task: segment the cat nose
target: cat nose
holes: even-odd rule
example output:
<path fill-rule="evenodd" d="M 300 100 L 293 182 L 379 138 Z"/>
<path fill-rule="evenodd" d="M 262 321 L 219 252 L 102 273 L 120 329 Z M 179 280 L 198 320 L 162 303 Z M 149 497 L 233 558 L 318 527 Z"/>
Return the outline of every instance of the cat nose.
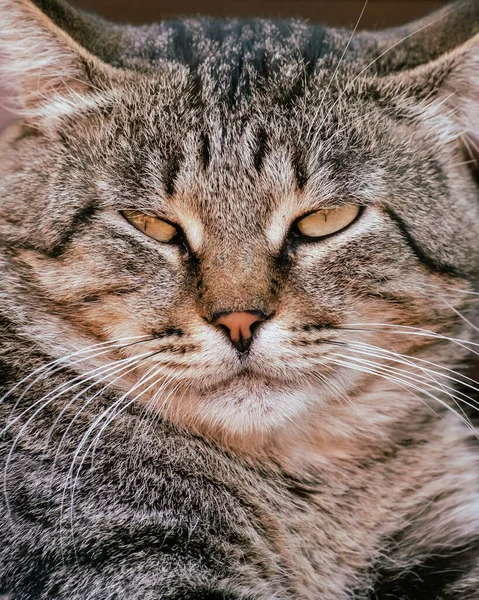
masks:
<path fill-rule="evenodd" d="M 233 344 L 241 354 L 247 352 L 251 344 L 256 326 L 268 317 L 260 311 L 248 311 L 246 312 L 232 312 L 222 313 L 213 318 L 212 323 L 217 326 L 226 329 L 230 339 Z"/>

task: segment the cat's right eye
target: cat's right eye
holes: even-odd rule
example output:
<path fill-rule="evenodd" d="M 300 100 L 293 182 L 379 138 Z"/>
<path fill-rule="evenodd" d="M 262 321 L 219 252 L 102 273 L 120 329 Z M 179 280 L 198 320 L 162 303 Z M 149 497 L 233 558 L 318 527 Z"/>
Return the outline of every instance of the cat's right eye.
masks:
<path fill-rule="evenodd" d="M 149 216 L 133 210 L 126 210 L 121 213 L 130 224 L 143 233 L 156 240 L 163 243 L 169 243 L 178 235 L 178 229 L 169 223 L 158 218 Z"/>

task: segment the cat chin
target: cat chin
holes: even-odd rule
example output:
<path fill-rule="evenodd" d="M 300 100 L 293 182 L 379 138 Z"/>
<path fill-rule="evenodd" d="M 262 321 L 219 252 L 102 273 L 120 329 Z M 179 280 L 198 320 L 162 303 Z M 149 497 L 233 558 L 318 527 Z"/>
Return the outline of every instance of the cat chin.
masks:
<path fill-rule="evenodd" d="M 312 405 L 316 406 L 321 402 L 319 390 L 316 394 L 310 389 L 306 390 L 272 384 L 255 382 L 240 379 L 227 386 L 221 387 L 199 395 L 197 409 L 199 420 L 206 424 L 210 428 L 236 435 L 267 434 L 277 430 L 301 418 Z"/>

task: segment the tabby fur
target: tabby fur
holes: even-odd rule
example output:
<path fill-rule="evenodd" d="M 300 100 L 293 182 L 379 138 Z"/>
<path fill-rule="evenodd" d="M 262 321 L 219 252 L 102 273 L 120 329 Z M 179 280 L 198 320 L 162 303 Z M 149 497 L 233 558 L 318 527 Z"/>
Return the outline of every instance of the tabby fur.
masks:
<path fill-rule="evenodd" d="M 0 139 L 0 318 L 2 325 L 0 368 L 3 484 L 0 537 L 0 592 L 13 600 L 479 600 L 479 453 L 474 423 L 476 386 L 467 376 L 467 363 L 477 348 L 473 323 L 479 296 L 479 195 L 469 153 L 479 121 L 479 2 L 459 1 L 417 23 L 381 32 L 351 32 L 298 21 L 182 19 L 139 27 L 111 24 L 57 0 L 0 0 L 0 71 L 11 89 L 19 118 Z M 292 235 L 292 224 L 305 213 L 353 202 L 363 207 L 359 218 L 348 229 L 319 242 L 305 243 Z M 215 314 L 253 310 L 266 315 L 247 355 L 240 355 L 222 330 L 213 325 Z M 185 235 L 178 244 L 160 244 L 133 228 L 120 213 L 133 209 L 180 225 Z"/>

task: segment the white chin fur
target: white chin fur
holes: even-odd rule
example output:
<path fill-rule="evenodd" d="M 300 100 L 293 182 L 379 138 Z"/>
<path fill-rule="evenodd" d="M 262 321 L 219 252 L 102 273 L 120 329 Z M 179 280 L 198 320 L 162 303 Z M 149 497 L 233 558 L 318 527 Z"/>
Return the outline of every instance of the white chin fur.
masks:
<path fill-rule="evenodd" d="M 268 385 L 238 380 L 229 386 L 210 391 L 200 397 L 198 411 L 201 420 L 222 430 L 233 434 L 268 433 L 298 419 L 311 405 L 319 402 L 319 391 L 310 389 L 298 389 L 273 387 Z"/>

